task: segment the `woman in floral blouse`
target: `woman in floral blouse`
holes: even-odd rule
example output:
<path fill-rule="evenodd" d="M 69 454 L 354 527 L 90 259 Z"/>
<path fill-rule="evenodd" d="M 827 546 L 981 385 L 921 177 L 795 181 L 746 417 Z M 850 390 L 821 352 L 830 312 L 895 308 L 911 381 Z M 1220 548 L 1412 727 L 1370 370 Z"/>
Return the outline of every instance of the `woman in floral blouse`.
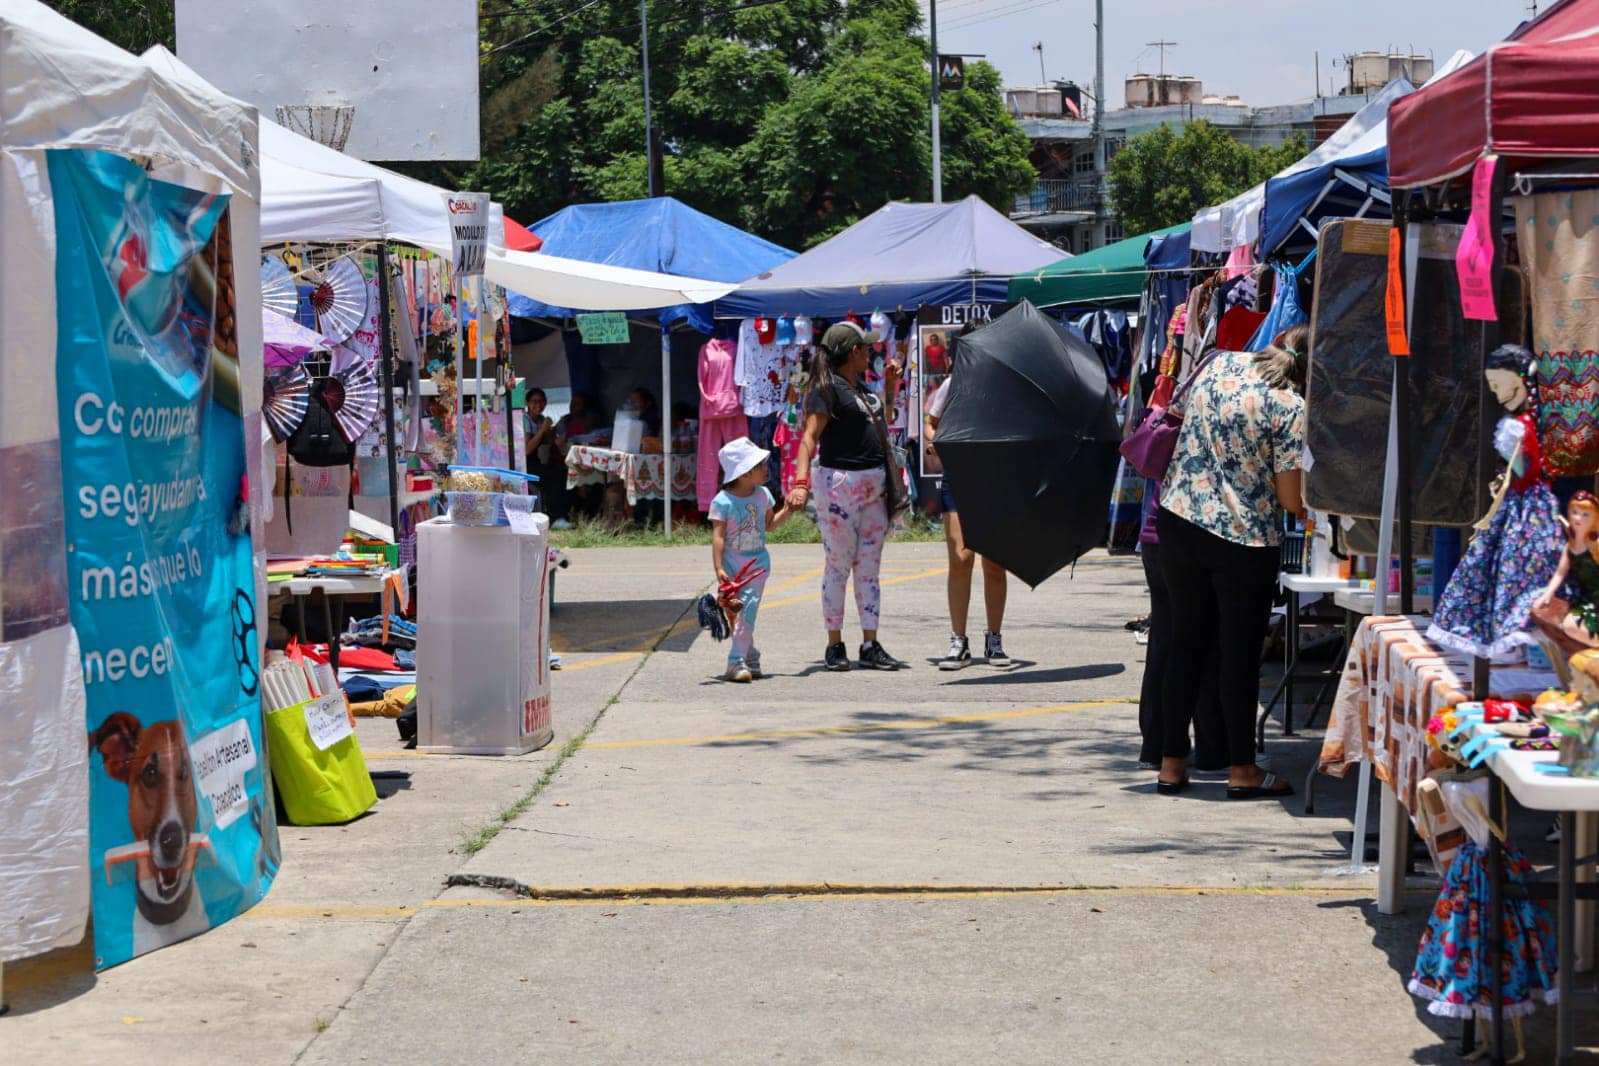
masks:
<path fill-rule="evenodd" d="M 1304 388 L 1310 331 L 1301 325 L 1285 332 L 1259 354 L 1220 352 L 1208 362 L 1187 394 L 1182 429 L 1164 482 L 1156 522 L 1170 598 L 1174 639 L 1162 692 L 1162 763 L 1157 791 L 1170 795 L 1188 787 L 1189 721 L 1211 643 L 1196 637 L 1213 631 L 1219 635 L 1219 691 L 1230 765 L 1227 798 L 1254 799 L 1293 794 L 1290 785 L 1256 766 L 1254 743 L 1261 651 L 1269 623 L 1280 559 L 1281 511 L 1300 512 L 1304 439 Z"/>

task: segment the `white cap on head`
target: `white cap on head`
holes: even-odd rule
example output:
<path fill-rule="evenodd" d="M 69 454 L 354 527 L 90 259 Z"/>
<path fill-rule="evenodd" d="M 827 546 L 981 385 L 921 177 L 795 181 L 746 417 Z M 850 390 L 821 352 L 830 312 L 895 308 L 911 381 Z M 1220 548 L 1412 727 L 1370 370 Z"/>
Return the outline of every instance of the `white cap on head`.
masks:
<path fill-rule="evenodd" d="M 722 484 L 727 485 L 768 460 L 771 453 L 767 450 L 759 447 L 746 437 L 740 437 L 719 448 L 718 457 L 722 473 Z"/>

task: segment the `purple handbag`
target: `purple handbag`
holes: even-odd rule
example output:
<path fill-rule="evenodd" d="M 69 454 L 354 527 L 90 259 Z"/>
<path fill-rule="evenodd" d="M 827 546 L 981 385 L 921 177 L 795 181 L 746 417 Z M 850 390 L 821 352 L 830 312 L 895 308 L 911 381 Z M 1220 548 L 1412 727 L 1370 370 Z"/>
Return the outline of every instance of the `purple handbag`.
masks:
<path fill-rule="evenodd" d="M 1221 350 L 1211 352 L 1176 391 L 1167 405 L 1150 407 L 1135 430 L 1122 441 L 1119 449 L 1126 462 L 1144 477 L 1156 481 L 1163 481 L 1172 458 L 1183 423 L 1183 416 L 1178 409 L 1179 401 Z"/>

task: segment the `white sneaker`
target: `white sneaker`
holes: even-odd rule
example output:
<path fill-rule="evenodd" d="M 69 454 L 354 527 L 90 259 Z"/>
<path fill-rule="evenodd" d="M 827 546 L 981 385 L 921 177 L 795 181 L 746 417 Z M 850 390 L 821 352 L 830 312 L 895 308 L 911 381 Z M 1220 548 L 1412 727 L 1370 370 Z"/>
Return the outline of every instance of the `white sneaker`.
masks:
<path fill-rule="evenodd" d="M 968 637 L 952 635 L 951 635 L 949 647 L 945 657 L 938 661 L 938 669 L 946 671 L 953 671 L 962 669 L 971 663 L 972 659 Z"/>
<path fill-rule="evenodd" d="M 725 681 L 740 683 L 748 683 L 753 680 L 753 676 L 750 670 L 746 667 L 742 665 L 736 666 L 729 666 L 724 676 Z"/>
<path fill-rule="evenodd" d="M 1003 648 L 1000 634 L 991 632 L 986 634 L 985 641 L 985 657 L 988 664 L 995 667 L 1009 667 L 1012 661 Z"/>

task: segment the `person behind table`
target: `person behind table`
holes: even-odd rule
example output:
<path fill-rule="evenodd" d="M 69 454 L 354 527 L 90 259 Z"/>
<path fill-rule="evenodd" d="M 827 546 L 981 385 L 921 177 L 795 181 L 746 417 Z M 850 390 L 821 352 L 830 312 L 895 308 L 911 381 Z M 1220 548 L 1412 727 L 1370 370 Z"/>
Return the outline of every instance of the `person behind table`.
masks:
<path fill-rule="evenodd" d="M 555 424 L 555 439 L 563 458 L 574 444 L 582 443 L 579 439 L 595 432 L 601 424 L 600 413 L 591 394 L 580 391 L 572 393 L 567 413 Z M 602 485 L 584 484 L 566 490 L 566 507 L 568 520 L 574 515 L 597 516 L 601 508 Z M 560 477 L 564 485 L 565 478 L 564 471 Z"/>
<path fill-rule="evenodd" d="M 629 394 L 628 402 L 635 410 L 639 419 L 643 424 L 645 436 L 660 437 L 662 427 L 662 416 L 653 393 L 646 387 L 638 386 Z"/>
<path fill-rule="evenodd" d="M 713 528 L 712 564 L 719 585 L 740 579 L 749 567 L 760 572 L 736 594 L 742 607 L 731 614 L 732 630 L 728 662 L 724 676 L 727 681 L 746 683 L 761 676 L 761 655 L 754 645 L 754 632 L 761 598 L 771 566 L 765 534 L 781 525 L 793 511 L 787 503 L 777 506 L 766 484 L 770 452 L 755 445 L 746 437 L 740 437 L 723 446 L 718 453 L 723 488 L 712 500 L 708 516 Z"/>
<path fill-rule="evenodd" d="M 972 661 L 967 628 L 975 554 L 965 545 L 959 516 L 947 474 L 940 479 L 939 490 L 949 565 L 947 580 L 947 599 L 951 628 L 948 652 L 938 663 L 939 669 L 949 671 L 962 669 Z M 984 642 L 984 655 L 988 665 L 1007 668 L 1012 662 L 1004 650 L 1001 634 L 1008 590 L 1007 573 L 1003 567 L 989 559 L 982 558 L 984 601 L 987 625 Z M 937 451 L 936 431 L 948 407 L 953 383 L 953 373 L 934 393 L 925 416 L 925 440 Z"/>
<path fill-rule="evenodd" d="M 1156 791 L 1171 794 L 1188 787 L 1189 726 L 1210 648 L 1196 636 L 1215 632 L 1218 642 L 1218 690 L 1229 765 L 1227 799 L 1247 800 L 1292 795 L 1292 786 L 1255 763 L 1255 728 L 1258 709 L 1261 650 L 1268 629 L 1280 562 L 1281 510 L 1300 513 L 1305 425 L 1304 389 L 1309 337 L 1308 326 L 1295 326 L 1260 353 L 1220 352 L 1201 368 L 1185 398 L 1183 423 L 1163 482 L 1156 527 L 1170 601 L 1173 633 L 1182 636 L 1172 646 L 1162 690 L 1162 762 Z"/>
<path fill-rule="evenodd" d="M 527 426 L 526 449 L 526 470 L 539 478 L 537 489 L 553 528 L 565 528 L 569 525 L 568 518 L 569 505 L 566 487 L 565 445 L 561 440 L 556 425 L 546 414 L 548 399 L 543 388 L 534 387 L 527 390 L 525 404 L 525 418 Z"/>
<path fill-rule="evenodd" d="M 857 610 L 862 631 L 859 659 L 861 668 L 895 670 L 904 666 L 879 644 L 881 558 L 889 531 L 884 411 L 893 407 L 902 367 L 892 359 L 886 367 L 882 399 L 861 384 L 877 334 L 846 320 L 828 328 L 819 346 L 817 371 L 806 399 L 803 435 L 796 455 L 795 476 L 787 503 L 796 510 L 804 507 L 811 493 L 813 458 L 817 463 L 817 523 L 822 535 L 825 563 L 821 601 L 828 641 L 823 660 L 827 670 L 846 671 L 852 669 L 842 637 L 845 589 L 853 573 Z"/>

